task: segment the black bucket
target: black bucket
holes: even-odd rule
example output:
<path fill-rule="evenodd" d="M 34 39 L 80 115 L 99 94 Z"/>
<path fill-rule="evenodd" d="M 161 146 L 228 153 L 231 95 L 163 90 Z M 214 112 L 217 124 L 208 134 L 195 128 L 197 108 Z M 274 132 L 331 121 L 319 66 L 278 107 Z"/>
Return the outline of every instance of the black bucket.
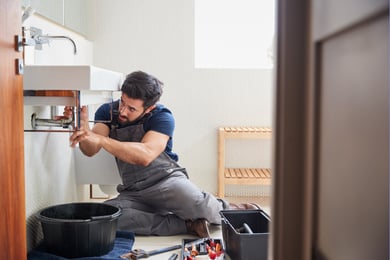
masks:
<path fill-rule="evenodd" d="M 108 253 L 113 249 L 116 233 L 118 219 L 121 214 L 121 210 L 116 207 L 102 203 L 71 203 L 47 207 L 39 212 L 38 217 L 41 223 L 44 237 L 43 244 L 47 252 L 64 257 L 70 258 L 96 256 L 100 256 Z"/>

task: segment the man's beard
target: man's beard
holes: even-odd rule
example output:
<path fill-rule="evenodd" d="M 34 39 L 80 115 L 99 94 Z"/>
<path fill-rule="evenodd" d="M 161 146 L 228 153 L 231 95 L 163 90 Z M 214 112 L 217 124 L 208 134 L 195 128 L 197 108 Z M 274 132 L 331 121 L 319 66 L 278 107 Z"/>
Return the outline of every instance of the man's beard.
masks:
<path fill-rule="evenodd" d="M 135 119 L 134 120 L 130 120 L 126 117 L 124 117 L 119 114 L 118 117 L 118 121 L 122 124 L 129 124 L 134 123 L 138 121 L 144 117 L 146 113 L 145 114 L 145 109 L 144 112 L 139 116 Z"/>

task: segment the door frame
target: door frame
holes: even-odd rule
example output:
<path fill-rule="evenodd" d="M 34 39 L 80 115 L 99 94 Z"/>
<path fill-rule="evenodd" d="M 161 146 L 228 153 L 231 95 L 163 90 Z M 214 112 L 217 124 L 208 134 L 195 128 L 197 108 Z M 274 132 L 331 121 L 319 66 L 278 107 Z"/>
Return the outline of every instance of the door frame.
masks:
<path fill-rule="evenodd" d="M 275 104 L 274 139 L 274 151 L 272 209 L 271 238 L 270 259 L 278 260 L 293 259 L 309 260 L 311 256 L 310 250 L 312 237 L 312 181 L 313 156 L 311 151 L 313 146 L 313 91 L 310 87 L 310 52 L 310 0 L 279 0 L 277 4 L 277 46 Z"/>

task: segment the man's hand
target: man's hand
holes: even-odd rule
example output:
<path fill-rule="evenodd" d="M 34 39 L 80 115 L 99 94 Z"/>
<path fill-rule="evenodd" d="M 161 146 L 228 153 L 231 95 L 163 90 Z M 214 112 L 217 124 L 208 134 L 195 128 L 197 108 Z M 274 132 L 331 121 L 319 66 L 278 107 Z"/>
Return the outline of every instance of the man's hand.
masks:
<path fill-rule="evenodd" d="M 86 106 L 82 106 L 80 113 L 80 124 L 79 129 L 73 132 L 70 138 L 71 147 L 75 147 L 78 143 L 80 149 L 84 154 L 88 156 L 92 156 L 98 152 L 102 147 L 101 143 L 104 138 L 108 137 L 109 133 L 109 128 L 107 125 L 100 123 L 95 124 L 92 131 L 89 126 L 88 111 Z"/>
<path fill-rule="evenodd" d="M 77 144 L 87 140 L 90 147 L 92 145 L 95 146 L 100 147 L 100 141 L 102 137 L 101 135 L 95 133 L 88 128 L 82 126 L 80 129 L 75 131 L 70 137 L 71 147 L 75 147 Z"/>
<path fill-rule="evenodd" d="M 80 124 L 79 129 L 75 130 L 73 134 L 72 134 L 70 138 L 71 146 L 75 148 L 76 144 L 88 138 L 90 138 L 88 137 L 95 134 L 90 130 L 89 124 L 88 111 L 86 106 L 83 106 L 80 111 L 80 116 L 79 114 L 80 120 Z M 64 112 L 64 117 L 65 115 L 65 110 Z"/>
<path fill-rule="evenodd" d="M 63 116 L 55 116 L 56 121 L 57 120 L 68 119 L 72 118 L 73 114 L 73 108 L 70 106 L 65 106 L 63 114 Z"/>

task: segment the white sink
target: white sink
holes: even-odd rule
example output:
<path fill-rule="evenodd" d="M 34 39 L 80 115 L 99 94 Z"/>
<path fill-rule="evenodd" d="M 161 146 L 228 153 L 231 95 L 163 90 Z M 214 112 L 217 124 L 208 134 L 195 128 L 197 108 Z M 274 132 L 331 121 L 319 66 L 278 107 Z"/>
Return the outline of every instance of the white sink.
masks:
<path fill-rule="evenodd" d="M 84 91 L 82 90 L 91 91 L 119 91 L 124 78 L 124 74 L 92 66 L 88 65 L 26 65 L 24 68 L 24 90 L 77 90 Z"/>

